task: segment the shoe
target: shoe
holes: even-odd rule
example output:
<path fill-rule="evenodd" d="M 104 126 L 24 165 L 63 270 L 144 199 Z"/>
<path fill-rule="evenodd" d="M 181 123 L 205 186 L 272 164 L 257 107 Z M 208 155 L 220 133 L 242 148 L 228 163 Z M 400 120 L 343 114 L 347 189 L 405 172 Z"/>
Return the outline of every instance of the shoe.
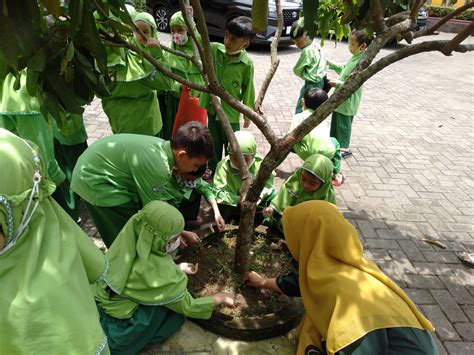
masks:
<path fill-rule="evenodd" d="M 345 177 L 342 173 L 336 173 L 338 174 L 334 174 L 332 181 L 332 185 L 336 187 L 340 186 L 344 183 Z M 340 176 L 340 178 L 337 177 Z"/>
<path fill-rule="evenodd" d="M 347 157 L 352 156 L 353 152 L 352 154 L 352 151 L 348 150 L 346 151 L 342 151 L 341 154 L 342 158 L 346 158 Z"/>
<path fill-rule="evenodd" d="M 474 253 L 470 253 L 464 252 L 462 253 L 457 255 L 458 259 L 465 265 L 471 268 L 474 268 Z"/>

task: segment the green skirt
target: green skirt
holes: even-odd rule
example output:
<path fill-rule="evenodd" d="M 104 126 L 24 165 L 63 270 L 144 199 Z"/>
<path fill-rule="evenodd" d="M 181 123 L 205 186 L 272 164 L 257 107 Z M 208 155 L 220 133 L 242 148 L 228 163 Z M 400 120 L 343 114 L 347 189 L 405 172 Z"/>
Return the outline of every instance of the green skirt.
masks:
<path fill-rule="evenodd" d="M 129 355 L 136 354 L 147 344 L 156 344 L 161 343 L 181 328 L 185 320 L 184 316 L 174 312 L 162 306 L 148 306 L 140 305 L 130 319 L 118 319 L 107 315 L 103 309 L 98 307 L 100 318 L 100 322 L 107 336 L 108 344 L 112 354 Z"/>

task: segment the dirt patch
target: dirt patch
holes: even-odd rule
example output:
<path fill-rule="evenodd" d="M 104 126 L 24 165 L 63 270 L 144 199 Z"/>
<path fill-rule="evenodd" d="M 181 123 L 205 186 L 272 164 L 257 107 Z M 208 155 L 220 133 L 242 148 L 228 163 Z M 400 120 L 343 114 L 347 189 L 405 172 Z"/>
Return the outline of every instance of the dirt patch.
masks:
<path fill-rule="evenodd" d="M 224 314 L 235 317 L 254 317 L 277 312 L 292 302 L 287 296 L 264 289 L 253 288 L 245 285 L 241 277 L 233 272 L 234 253 L 238 231 L 234 230 L 206 238 L 209 242 L 196 247 L 188 248 L 179 261 L 184 262 L 199 263 L 199 272 L 195 275 L 189 275 L 188 288 L 195 297 L 210 295 L 219 292 L 227 292 L 234 295 L 236 305 L 233 309 L 223 307 L 218 310 Z M 265 235 L 255 233 L 251 248 L 250 269 L 269 277 L 274 277 L 294 270 L 291 257 L 283 241 L 269 240 Z"/>

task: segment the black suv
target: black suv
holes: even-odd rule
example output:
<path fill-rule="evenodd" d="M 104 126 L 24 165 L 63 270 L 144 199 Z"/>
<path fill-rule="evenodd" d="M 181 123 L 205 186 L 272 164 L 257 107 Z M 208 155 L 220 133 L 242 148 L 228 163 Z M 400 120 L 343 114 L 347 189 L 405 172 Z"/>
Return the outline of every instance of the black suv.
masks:
<path fill-rule="evenodd" d="M 226 23 L 234 18 L 242 15 L 251 17 L 251 12 L 252 0 L 239 0 L 235 1 L 229 0 L 201 0 L 201 4 L 206 18 L 209 34 L 220 37 L 224 37 L 225 27 Z M 160 31 L 169 31 L 169 20 L 172 14 L 179 10 L 179 0 L 147 0 L 147 7 L 154 17 Z M 289 37 L 290 29 L 293 22 L 298 19 L 301 8 L 301 1 L 297 0 L 281 1 L 282 6 L 284 26 L 280 44 L 290 44 L 292 43 Z M 266 32 L 257 34 L 251 43 L 266 44 L 270 43 L 277 29 L 277 19 L 274 1 L 270 1 L 269 6 L 269 14 L 268 27 Z"/>

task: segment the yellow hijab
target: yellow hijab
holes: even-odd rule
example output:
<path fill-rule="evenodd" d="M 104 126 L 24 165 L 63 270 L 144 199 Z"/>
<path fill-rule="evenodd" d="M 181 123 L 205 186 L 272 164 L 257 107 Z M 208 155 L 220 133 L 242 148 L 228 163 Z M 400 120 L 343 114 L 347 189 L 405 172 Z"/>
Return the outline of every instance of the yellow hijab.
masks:
<path fill-rule="evenodd" d="M 286 242 L 292 255 L 299 263 L 299 284 L 306 313 L 298 329 L 299 344 L 297 354 L 304 354 L 308 345 L 322 347 L 321 340 L 326 340 L 326 352 L 331 355 L 359 339 L 371 331 L 384 328 L 401 327 L 412 327 L 434 331 L 433 326 L 421 313 L 403 290 L 380 270 L 375 264 L 364 257 L 362 245 L 355 229 L 343 216 L 335 206 L 325 201 L 308 201 L 293 207 L 288 207 L 283 214 L 283 225 Z"/>

